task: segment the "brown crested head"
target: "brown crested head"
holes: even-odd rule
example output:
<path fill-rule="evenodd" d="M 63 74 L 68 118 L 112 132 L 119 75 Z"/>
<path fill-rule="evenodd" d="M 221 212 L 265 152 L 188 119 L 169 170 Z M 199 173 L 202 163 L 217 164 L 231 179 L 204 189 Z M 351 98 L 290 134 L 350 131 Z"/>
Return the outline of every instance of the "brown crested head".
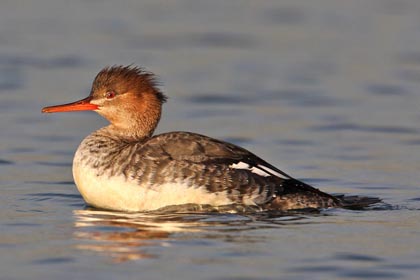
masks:
<path fill-rule="evenodd" d="M 132 66 L 113 66 L 102 69 L 97 75 L 93 82 L 90 94 L 87 98 L 71 103 L 60 105 L 46 107 L 41 111 L 46 113 L 90 110 L 94 110 L 108 120 L 111 124 L 107 129 L 112 133 L 128 138 L 144 138 L 152 135 L 160 119 L 162 105 L 168 98 L 158 89 L 157 81 L 155 75 L 138 67 Z"/>
<path fill-rule="evenodd" d="M 138 67 L 132 66 L 113 66 L 102 69 L 97 75 L 93 82 L 90 97 L 92 98 L 91 103 L 99 106 L 97 112 L 111 122 L 111 128 L 125 135 L 129 136 L 142 137 L 151 136 L 157 125 L 160 119 L 162 105 L 167 99 L 165 95 L 158 89 L 155 75 Z"/>

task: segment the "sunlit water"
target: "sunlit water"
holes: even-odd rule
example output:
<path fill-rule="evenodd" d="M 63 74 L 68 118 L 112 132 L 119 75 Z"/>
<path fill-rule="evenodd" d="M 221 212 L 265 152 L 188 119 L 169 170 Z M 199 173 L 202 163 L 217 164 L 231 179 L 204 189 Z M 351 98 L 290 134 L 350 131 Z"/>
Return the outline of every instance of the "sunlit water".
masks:
<path fill-rule="evenodd" d="M 395 1 L 141 1 L 42 1 L 6 1 L 0 5 L 0 279 L 375 279 L 417 279 L 420 272 L 420 172 L 420 1 Z M 106 65 L 132 63 L 159 74 L 169 98 L 158 132 L 177 130 L 193 131 L 229 141 L 247 148 L 288 173 L 328 192 L 381 197 L 385 203 L 364 211 L 330 209 L 319 212 L 275 213 L 174 213 L 168 212 L 127 214 L 87 209 L 72 180 L 71 165 L 73 153 L 84 136 L 107 123 L 94 113 L 43 115 L 39 112 L 43 106 L 73 101 L 88 95 L 91 81 L 99 69 Z"/>

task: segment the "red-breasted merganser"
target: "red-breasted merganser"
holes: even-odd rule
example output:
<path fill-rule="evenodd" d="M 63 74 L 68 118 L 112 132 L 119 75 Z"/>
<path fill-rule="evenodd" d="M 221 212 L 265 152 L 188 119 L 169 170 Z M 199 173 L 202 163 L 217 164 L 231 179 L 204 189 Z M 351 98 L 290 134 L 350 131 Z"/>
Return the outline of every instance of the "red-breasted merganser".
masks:
<path fill-rule="evenodd" d="M 232 144 L 190 132 L 171 132 L 153 136 L 154 131 L 160 119 L 162 106 L 167 98 L 157 87 L 155 75 L 135 66 L 114 66 L 102 69 L 94 80 L 90 94 L 87 98 L 68 104 L 46 107 L 41 110 L 45 113 L 90 110 L 95 111 L 108 120 L 111 124 L 94 132 L 85 138 L 77 149 L 73 162 L 73 176 L 77 187 L 87 204 L 99 208 L 130 212 L 155 210 L 167 206 L 187 204 L 196 204 L 216 206 L 235 204 L 246 206 L 255 206 L 261 209 L 287 210 L 294 209 L 340 207 L 345 206 L 345 201 L 338 197 L 330 195 L 312 187 L 292 177 L 245 149 Z"/>

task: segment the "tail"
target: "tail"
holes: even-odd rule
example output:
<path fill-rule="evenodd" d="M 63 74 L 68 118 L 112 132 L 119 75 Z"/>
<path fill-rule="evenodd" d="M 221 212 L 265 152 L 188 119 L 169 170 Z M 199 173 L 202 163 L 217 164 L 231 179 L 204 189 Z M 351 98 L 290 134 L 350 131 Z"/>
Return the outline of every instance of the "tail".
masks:
<path fill-rule="evenodd" d="M 372 206 L 374 204 L 382 202 L 383 201 L 379 198 L 374 197 L 356 196 L 336 195 L 332 195 L 341 202 L 341 207 L 346 208 L 344 209 L 358 210 L 362 210 Z"/>

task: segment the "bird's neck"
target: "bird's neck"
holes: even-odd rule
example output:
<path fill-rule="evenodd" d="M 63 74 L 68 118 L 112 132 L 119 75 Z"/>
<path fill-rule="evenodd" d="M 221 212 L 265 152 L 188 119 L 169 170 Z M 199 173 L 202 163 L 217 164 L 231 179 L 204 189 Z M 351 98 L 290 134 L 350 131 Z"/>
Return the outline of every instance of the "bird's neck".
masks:
<path fill-rule="evenodd" d="M 133 110 L 131 114 L 126 114 L 124 119 L 114 120 L 110 120 L 111 124 L 101 129 L 101 132 L 114 138 L 118 138 L 124 141 L 129 142 L 135 142 L 143 140 L 152 136 L 154 131 L 157 126 L 160 119 L 161 114 L 161 110 L 147 110 L 147 113 L 141 113 L 138 111 Z"/>
<path fill-rule="evenodd" d="M 135 126 L 127 127 L 122 127 L 116 126 L 113 124 L 111 124 L 98 130 L 97 132 L 101 135 L 114 139 L 118 141 L 127 142 L 138 142 L 151 137 L 153 133 L 153 130 L 145 130 L 140 127 Z"/>

